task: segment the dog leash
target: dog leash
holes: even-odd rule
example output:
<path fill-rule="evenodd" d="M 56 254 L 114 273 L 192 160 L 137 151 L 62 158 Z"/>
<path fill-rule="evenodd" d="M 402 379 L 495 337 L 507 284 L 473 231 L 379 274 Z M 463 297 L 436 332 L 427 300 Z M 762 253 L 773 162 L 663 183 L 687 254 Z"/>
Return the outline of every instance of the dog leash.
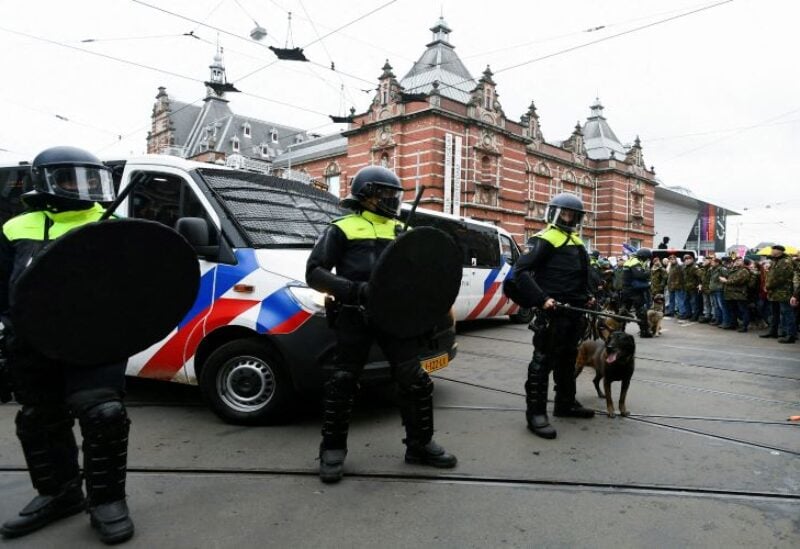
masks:
<path fill-rule="evenodd" d="M 638 323 L 639 319 L 633 317 L 629 317 L 621 315 L 577 307 L 567 304 L 556 302 L 554 307 L 562 309 L 574 311 L 599 316 L 606 317 L 626 322 L 634 322 Z"/>

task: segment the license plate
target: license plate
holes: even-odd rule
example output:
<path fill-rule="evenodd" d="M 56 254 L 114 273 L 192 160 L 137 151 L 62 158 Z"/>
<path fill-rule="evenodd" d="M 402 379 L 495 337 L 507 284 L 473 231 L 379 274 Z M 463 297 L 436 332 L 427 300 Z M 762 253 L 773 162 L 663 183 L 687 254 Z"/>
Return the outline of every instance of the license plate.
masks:
<path fill-rule="evenodd" d="M 428 359 L 421 362 L 421 365 L 424 370 L 429 373 L 439 370 L 448 366 L 449 362 L 449 356 L 446 354 L 444 354 L 439 356 Z"/>

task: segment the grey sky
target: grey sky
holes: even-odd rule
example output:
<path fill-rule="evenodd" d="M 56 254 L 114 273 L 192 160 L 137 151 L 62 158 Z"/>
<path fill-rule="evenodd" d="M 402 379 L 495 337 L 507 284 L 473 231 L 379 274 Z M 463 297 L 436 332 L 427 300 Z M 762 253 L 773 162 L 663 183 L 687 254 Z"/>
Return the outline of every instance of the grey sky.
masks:
<path fill-rule="evenodd" d="M 496 2 L 399 0 L 305 50 L 308 57 L 321 65 L 279 62 L 244 79 L 239 78 L 276 59 L 265 46 L 285 44 L 288 9 L 293 12 L 292 38 L 300 47 L 390 0 L 337 2 L 313 0 L 143 0 L 188 17 L 206 22 L 246 37 L 256 21 L 269 31 L 262 45 L 220 34 L 229 78 L 244 92 L 309 109 L 303 111 L 242 94 L 230 97 L 235 112 L 329 134 L 336 129 L 323 115 L 341 113 L 343 107 L 364 111 L 380 70 L 387 57 L 400 78 L 422 52 L 441 9 L 452 30 L 451 41 L 471 73 L 478 77 L 488 62 L 496 73 L 499 97 L 507 117 L 518 119 L 532 99 L 536 102 L 546 140 L 566 139 L 579 119 L 583 122 L 596 95 L 602 100 L 610 124 L 623 143 L 641 137 L 646 160 L 664 184 L 687 186 L 697 194 L 747 214 L 730 220 L 728 241 L 752 245 L 761 240 L 777 240 L 800 245 L 800 85 L 796 57 L 800 49 L 800 3 L 796 0 L 739 0 L 557 56 L 509 70 L 501 69 L 715 3 L 698 1 L 612 0 L 519 1 Z M 0 98 L 7 110 L 0 135 L 0 164 L 28 158 L 44 147 L 67 143 L 85 147 L 107 157 L 142 153 L 156 89 L 162 84 L 177 100 L 192 101 L 203 97 L 202 83 L 129 65 L 0 30 L 4 83 Z M 80 1 L 0 1 L 0 28 L 21 32 L 205 81 L 218 32 L 126 0 Z M 193 29 L 202 40 L 178 36 Z M 329 71 L 330 58 L 339 70 L 356 78 Z M 119 38 L 163 35 L 167 37 L 123 40 Z"/>

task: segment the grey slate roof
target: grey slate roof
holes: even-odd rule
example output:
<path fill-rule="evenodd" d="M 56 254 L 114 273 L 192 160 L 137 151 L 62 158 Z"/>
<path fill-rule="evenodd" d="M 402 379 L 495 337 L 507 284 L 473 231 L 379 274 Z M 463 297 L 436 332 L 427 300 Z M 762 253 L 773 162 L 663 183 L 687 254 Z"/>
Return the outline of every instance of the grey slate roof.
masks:
<path fill-rule="evenodd" d="M 181 144 L 186 143 L 188 136 L 197 117 L 201 109 L 200 105 L 194 105 L 178 101 L 170 100 L 170 113 L 169 117 L 174 128 L 174 135 L 176 144 Z"/>
<path fill-rule="evenodd" d="M 427 49 L 400 82 L 406 92 L 413 93 L 430 93 L 433 88 L 433 82 L 438 81 L 442 84 L 438 87 L 441 95 L 462 103 L 469 102 L 472 90 L 478 85 L 458 56 L 449 42 L 449 34 L 451 30 L 441 16 L 436 25 L 430 29 L 433 33 L 433 41 L 427 45 Z"/>
<path fill-rule="evenodd" d="M 233 113 L 227 101 L 213 97 L 207 97 L 202 106 L 188 105 L 179 101 L 170 101 L 170 117 L 174 127 L 175 146 L 185 147 L 187 157 L 203 152 L 204 143 L 214 144 L 209 149 L 223 152 L 227 155 L 238 154 L 255 158 L 273 158 L 284 152 L 289 145 L 307 140 L 308 136 L 307 131 L 297 128 L 291 127 Z M 234 151 L 233 146 L 234 138 L 238 139 L 240 150 Z M 262 155 L 261 145 L 266 145 L 268 152 L 267 156 Z M 245 135 L 245 123 L 250 126 L 250 136 Z M 277 131 L 277 142 L 272 140 L 272 131 Z"/>
<path fill-rule="evenodd" d="M 603 114 L 603 107 L 598 98 L 595 103 L 590 107 L 591 113 L 583 127 L 584 141 L 588 157 L 596 160 L 609 159 L 613 150 L 617 160 L 623 160 L 627 153 L 627 151 L 608 124 Z"/>
<path fill-rule="evenodd" d="M 288 165 L 288 159 L 291 158 L 292 163 L 300 163 L 308 160 L 321 158 L 343 154 L 347 153 L 347 147 L 348 139 L 340 134 L 336 133 L 307 141 L 300 145 L 293 146 L 291 150 L 273 159 L 273 164 L 277 167 L 283 167 Z"/>

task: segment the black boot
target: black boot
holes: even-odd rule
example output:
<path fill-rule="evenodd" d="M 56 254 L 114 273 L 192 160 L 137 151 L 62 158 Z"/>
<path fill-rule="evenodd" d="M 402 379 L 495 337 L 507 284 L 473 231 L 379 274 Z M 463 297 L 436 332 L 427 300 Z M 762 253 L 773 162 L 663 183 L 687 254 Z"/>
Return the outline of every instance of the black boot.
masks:
<path fill-rule="evenodd" d="M 439 468 L 454 468 L 457 464 L 457 458 L 453 455 L 449 453 L 441 446 L 431 439 L 427 444 L 422 444 L 406 439 L 406 443 L 407 447 L 405 455 L 405 462 L 411 464 L 428 465 Z"/>
<path fill-rule="evenodd" d="M 65 486 L 59 493 L 52 495 L 38 495 L 20 511 L 18 517 L 9 520 L 2 525 L 0 532 L 4 538 L 13 538 L 23 536 L 39 529 L 59 519 L 82 512 L 86 508 L 86 503 L 81 485 L 81 481 L 79 477 L 72 482 Z"/>
<path fill-rule="evenodd" d="M 458 459 L 432 440 L 434 430 L 433 415 L 433 383 L 428 375 L 419 365 L 417 361 L 406 363 L 398 364 L 396 368 L 399 377 L 404 377 L 400 384 L 401 412 L 402 420 L 406 433 L 406 437 L 403 441 L 406 445 L 405 462 L 410 464 L 427 465 L 439 468 L 454 468 Z"/>
<path fill-rule="evenodd" d="M 549 379 L 549 373 L 545 366 L 545 357 L 542 353 L 535 351 L 528 369 L 528 377 L 525 385 L 526 395 L 526 419 L 529 430 L 541 438 L 550 439 L 556 438 L 557 432 L 550 424 L 546 409 Z"/>
<path fill-rule="evenodd" d="M 322 445 L 320 446 L 319 461 L 320 461 L 319 474 L 321 481 L 328 484 L 339 482 L 343 476 L 343 466 L 347 453 L 347 449 L 327 449 Z"/>
<path fill-rule="evenodd" d="M 125 488 L 127 465 L 127 453 L 129 429 L 130 423 L 123 403 L 117 399 L 95 404 L 80 412 L 80 423 L 84 440 L 83 444 L 84 466 L 91 524 L 101 541 L 107 544 L 114 544 L 126 541 L 134 535 L 134 528 L 125 499 Z"/>
<path fill-rule="evenodd" d="M 795 343 L 797 340 L 796 336 L 785 336 L 778 339 L 778 342 L 784 344 L 788 344 Z"/>
<path fill-rule="evenodd" d="M 778 335 L 776 331 L 770 331 L 762 335 L 761 333 L 759 336 L 761 338 L 778 338 Z"/>
<path fill-rule="evenodd" d="M 557 417 L 569 417 L 587 419 L 595 417 L 595 411 L 584 407 L 574 398 L 570 401 L 561 401 L 560 403 L 558 396 L 557 396 L 554 408 L 554 415 Z"/>
<path fill-rule="evenodd" d="M 77 458 L 77 447 L 72 431 L 73 422 L 66 409 L 40 406 L 23 406 L 16 416 L 17 433 L 26 461 L 33 486 L 39 493 L 15 518 L 8 521 L 0 528 L 0 534 L 5 538 L 19 537 L 37 530 L 56 520 L 78 513 L 86 507 L 82 489 Z"/>
<path fill-rule="evenodd" d="M 340 481 L 343 475 L 343 466 L 347 453 L 347 438 L 354 397 L 357 385 L 355 376 L 347 370 L 337 370 L 325 384 L 325 396 L 323 402 L 323 412 L 322 441 L 319 454 L 320 466 L 319 472 L 320 480 L 325 483 L 335 483 Z"/>

